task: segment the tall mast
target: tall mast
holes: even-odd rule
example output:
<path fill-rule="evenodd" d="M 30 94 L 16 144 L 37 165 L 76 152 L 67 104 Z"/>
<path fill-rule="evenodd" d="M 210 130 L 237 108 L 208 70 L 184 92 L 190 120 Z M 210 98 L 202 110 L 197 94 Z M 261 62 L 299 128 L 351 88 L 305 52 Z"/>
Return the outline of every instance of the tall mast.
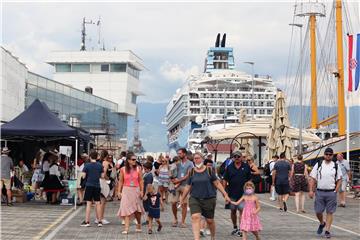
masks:
<path fill-rule="evenodd" d="M 300 3 L 295 6 L 295 15 L 301 17 L 309 17 L 310 44 L 311 76 L 311 120 L 310 125 L 311 123 L 311 128 L 315 129 L 319 127 L 318 121 L 317 100 L 317 76 L 316 69 L 317 71 L 316 56 L 316 17 L 325 17 L 325 5 L 316 1 L 308 1 L 310 2 Z M 299 60 L 302 61 L 302 59 Z"/>
<path fill-rule="evenodd" d="M 337 53 L 337 73 L 336 75 L 338 79 L 338 123 L 339 135 L 345 135 L 346 125 L 345 105 L 344 84 L 344 74 L 343 51 L 343 39 L 342 16 L 342 1 L 340 0 L 336 0 L 336 31 Z"/>
<path fill-rule="evenodd" d="M 311 128 L 315 129 L 318 128 L 318 121 L 317 102 L 317 75 L 316 68 L 317 70 L 316 61 L 316 18 L 315 14 L 311 14 L 309 17 L 310 31 L 310 48 L 311 70 Z"/>

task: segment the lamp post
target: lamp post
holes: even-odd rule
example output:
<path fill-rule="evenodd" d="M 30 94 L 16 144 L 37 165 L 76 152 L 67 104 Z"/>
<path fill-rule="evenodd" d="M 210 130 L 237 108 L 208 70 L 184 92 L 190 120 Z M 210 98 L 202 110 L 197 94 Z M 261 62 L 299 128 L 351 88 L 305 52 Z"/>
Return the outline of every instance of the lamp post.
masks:
<path fill-rule="evenodd" d="M 299 24 L 293 23 L 288 25 L 291 25 L 289 26 L 298 27 L 300 30 L 300 53 L 299 72 L 299 89 L 300 87 L 299 93 L 300 111 L 300 115 L 299 134 L 299 145 L 298 154 L 302 154 L 302 137 L 303 119 L 303 103 L 302 97 L 303 99 L 303 92 L 302 94 L 303 88 L 302 83 L 303 85 L 302 78 L 302 30 L 303 24 Z"/>
<path fill-rule="evenodd" d="M 250 62 L 243 62 L 246 64 L 250 64 L 252 69 L 252 79 L 251 77 L 252 85 L 252 101 L 251 105 L 252 109 L 252 119 L 256 118 L 255 117 L 255 115 L 254 117 L 255 113 L 254 104 L 255 106 L 254 99 L 254 64 L 256 63 L 252 62 L 248 61 Z"/>

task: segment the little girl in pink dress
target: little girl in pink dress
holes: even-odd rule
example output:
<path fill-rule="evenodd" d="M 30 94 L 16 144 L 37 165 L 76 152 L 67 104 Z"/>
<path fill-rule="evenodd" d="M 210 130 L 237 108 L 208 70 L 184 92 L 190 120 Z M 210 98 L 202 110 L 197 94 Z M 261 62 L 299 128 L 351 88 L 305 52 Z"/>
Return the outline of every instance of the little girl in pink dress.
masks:
<path fill-rule="evenodd" d="M 243 240 L 247 240 L 247 234 L 248 232 L 252 232 L 255 236 L 257 240 L 260 240 L 259 233 L 262 229 L 262 226 L 258 214 L 260 210 L 260 206 L 258 197 L 254 194 L 255 188 L 254 184 L 250 181 L 244 184 L 244 196 L 240 198 L 237 202 L 232 202 L 234 201 L 230 202 L 235 205 L 239 205 L 243 200 L 244 202 L 244 207 L 242 213 L 240 227 L 241 232 L 242 230 L 243 236 Z"/>

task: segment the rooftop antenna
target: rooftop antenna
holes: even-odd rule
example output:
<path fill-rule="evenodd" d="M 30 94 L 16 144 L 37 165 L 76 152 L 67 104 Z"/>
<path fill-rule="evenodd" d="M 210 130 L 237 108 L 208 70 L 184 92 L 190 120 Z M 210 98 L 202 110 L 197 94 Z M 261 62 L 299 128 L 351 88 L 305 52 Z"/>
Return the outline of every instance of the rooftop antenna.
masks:
<path fill-rule="evenodd" d="M 86 29 L 85 25 L 88 24 L 93 24 L 92 20 L 88 21 L 87 22 L 84 16 L 82 24 L 81 39 L 81 46 L 80 51 L 86 51 L 85 41 L 86 33 Z"/>
<path fill-rule="evenodd" d="M 98 26 L 98 49 L 100 50 L 104 50 L 102 49 L 101 48 L 101 39 L 100 41 L 101 37 L 101 17 L 100 15 L 96 25 Z"/>
<path fill-rule="evenodd" d="M 102 50 L 105 51 L 105 43 L 103 38 L 103 43 Z"/>

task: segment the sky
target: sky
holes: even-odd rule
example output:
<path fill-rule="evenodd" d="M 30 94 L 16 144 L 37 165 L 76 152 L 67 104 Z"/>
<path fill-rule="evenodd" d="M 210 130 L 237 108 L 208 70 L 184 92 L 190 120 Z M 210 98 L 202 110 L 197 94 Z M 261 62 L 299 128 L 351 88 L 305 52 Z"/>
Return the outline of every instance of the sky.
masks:
<path fill-rule="evenodd" d="M 53 68 L 43 62 L 51 51 L 62 50 L 77 50 L 80 46 L 80 33 L 82 18 L 95 21 L 101 18 L 102 25 L 100 39 L 104 42 L 106 49 L 131 50 L 142 59 L 147 69 L 141 73 L 141 90 L 146 94 L 138 100 L 144 102 L 168 102 L 177 89 L 183 85 L 190 74 L 196 74 L 203 71 L 204 61 L 207 49 L 214 45 L 217 33 L 227 33 L 227 46 L 234 47 L 236 68 L 243 71 L 250 72 L 250 67 L 242 62 L 247 61 L 255 61 L 255 73 L 267 75 L 271 75 L 277 87 L 285 88 L 290 39 L 292 29 L 288 24 L 292 22 L 294 1 L 284 2 L 243 2 L 231 3 L 201 2 L 193 3 L 139 2 L 135 3 L 117 2 L 66 2 L 62 3 L 50 2 L 17 3 L 9 2 L 3 3 L 2 16 L 2 37 L 3 45 L 28 66 L 31 71 L 44 75 L 51 78 Z M 87 25 L 87 49 L 97 48 L 98 34 L 96 25 Z"/>

